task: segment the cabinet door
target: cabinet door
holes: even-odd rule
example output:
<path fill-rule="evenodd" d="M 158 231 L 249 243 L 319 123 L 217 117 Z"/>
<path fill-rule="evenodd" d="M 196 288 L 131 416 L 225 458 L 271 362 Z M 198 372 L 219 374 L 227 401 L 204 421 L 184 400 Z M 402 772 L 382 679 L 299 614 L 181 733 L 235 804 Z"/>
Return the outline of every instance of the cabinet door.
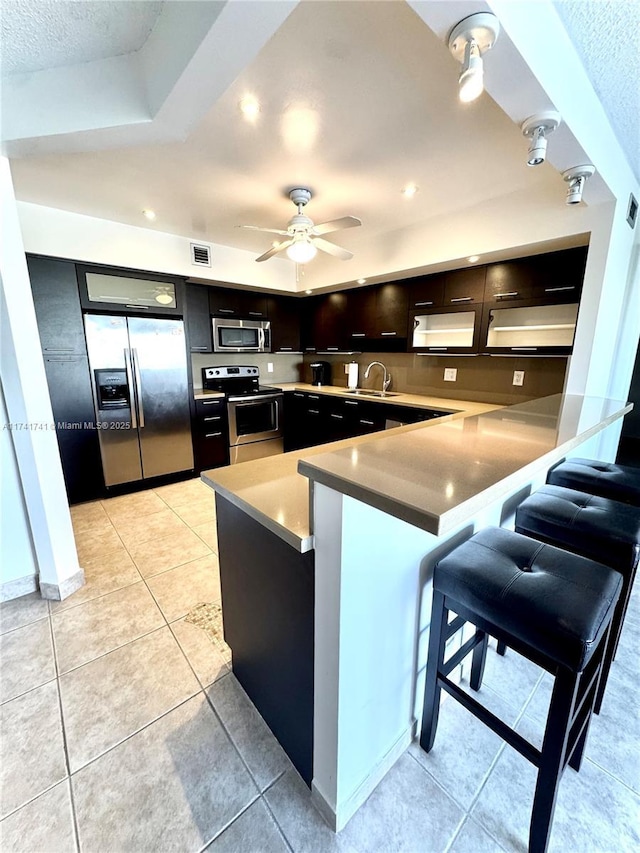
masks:
<path fill-rule="evenodd" d="M 248 291 L 238 291 L 238 304 L 240 316 L 247 319 L 259 320 L 268 318 L 267 295 Z"/>
<path fill-rule="evenodd" d="M 306 398 L 302 408 L 300 447 L 309 447 L 324 443 L 327 439 L 326 412 L 325 399 L 322 395 L 306 394 Z"/>
<path fill-rule="evenodd" d="M 103 496 L 105 490 L 88 363 L 86 356 L 64 356 L 46 355 L 44 361 L 64 476 L 68 497 L 70 504 L 97 499 Z"/>
<path fill-rule="evenodd" d="M 314 335 L 314 343 L 317 351 L 337 352 L 346 350 L 349 346 L 346 331 L 347 309 L 347 294 L 343 291 L 322 296 L 314 313 L 313 327 Z"/>
<path fill-rule="evenodd" d="M 267 308 L 271 325 L 272 352 L 301 352 L 301 300 L 293 297 L 284 297 L 274 296 L 268 298 Z"/>
<path fill-rule="evenodd" d="M 523 258 L 489 265 L 486 272 L 485 293 L 485 301 L 506 302 L 511 302 L 515 300 L 525 300 L 531 298 L 540 272 L 540 265 L 536 258 Z"/>
<path fill-rule="evenodd" d="M 534 259 L 538 262 L 537 273 L 533 290 L 532 297 L 541 303 L 555 303 L 562 302 L 567 303 L 578 302 L 581 294 L 587 256 L 587 246 L 541 255 Z"/>
<path fill-rule="evenodd" d="M 212 328 L 209 307 L 209 287 L 195 284 L 186 284 L 186 322 L 190 351 L 193 352 L 212 353 Z"/>
<path fill-rule="evenodd" d="M 421 310 L 440 307 L 444 304 L 445 273 L 418 277 L 406 281 L 409 288 L 409 305 L 410 309 Z"/>
<path fill-rule="evenodd" d="M 404 282 L 395 282 L 381 285 L 376 288 L 376 337 L 393 337 L 406 338 L 408 323 L 408 293 Z"/>
<path fill-rule="evenodd" d="M 347 310 L 346 329 L 348 337 L 351 341 L 350 346 L 357 348 L 360 340 L 376 337 L 376 288 L 369 287 L 347 291 Z"/>
<path fill-rule="evenodd" d="M 571 355 L 579 307 L 577 303 L 541 304 L 531 300 L 514 306 L 485 306 L 482 337 L 484 342 L 483 351 L 496 354 L 546 355 Z"/>
<path fill-rule="evenodd" d="M 184 283 L 182 279 L 133 270 L 77 265 L 81 305 L 85 311 L 116 312 L 120 313 L 159 316 L 165 315 L 179 317 L 183 316 L 184 292 Z"/>
<path fill-rule="evenodd" d="M 86 346 L 75 264 L 70 262 L 36 257 L 28 257 L 27 261 L 41 345 L 44 354 L 86 354 Z"/>
<path fill-rule="evenodd" d="M 239 291 L 228 288 L 214 287 L 209 287 L 209 306 L 210 314 L 218 316 L 236 317 L 240 316 L 240 306 L 238 296 Z"/>
<path fill-rule="evenodd" d="M 303 426 L 306 401 L 306 394 L 303 392 L 294 391 L 284 393 L 283 439 L 285 452 L 299 449 L 303 447 Z"/>
<path fill-rule="evenodd" d="M 482 305 L 463 305 L 458 308 L 453 307 L 433 310 L 428 313 L 413 313 L 413 334 L 409 347 L 411 351 L 430 353 L 435 355 L 456 353 L 467 354 L 479 352 Z"/>
<path fill-rule="evenodd" d="M 445 274 L 444 301 L 444 306 L 455 306 L 477 304 L 482 302 L 484 298 L 485 278 L 486 270 L 485 266 L 451 271 Z"/>

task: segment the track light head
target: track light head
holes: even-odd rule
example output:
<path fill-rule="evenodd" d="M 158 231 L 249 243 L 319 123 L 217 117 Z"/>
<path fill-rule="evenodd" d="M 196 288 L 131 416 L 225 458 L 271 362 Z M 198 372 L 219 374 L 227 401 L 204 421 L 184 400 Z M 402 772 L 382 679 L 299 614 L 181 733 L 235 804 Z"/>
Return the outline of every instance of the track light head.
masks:
<path fill-rule="evenodd" d="M 544 111 L 530 117 L 523 122 L 521 129 L 524 136 L 530 139 L 528 151 L 527 164 L 530 166 L 536 166 L 541 164 L 546 160 L 547 140 L 548 135 L 554 131 L 561 123 L 561 118 L 559 113 L 555 111 Z"/>
<path fill-rule="evenodd" d="M 483 12 L 471 15 L 459 22 L 452 30 L 449 36 L 448 45 L 451 53 L 462 65 L 459 81 L 459 97 L 462 102 L 469 102 L 476 99 L 483 92 L 483 65 L 482 54 L 491 49 L 498 36 L 500 28 L 499 21 L 495 15 Z"/>
<path fill-rule="evenodd" d="M 566 200 L 566 204 L 570 205 L 577 204 L 582 200 L 583 189 L 587 179 L 595 173 L 595 167 L 590 164 L 585 164 L 568 169 L 563 172 L 563 179 L 568 183 Z"/>

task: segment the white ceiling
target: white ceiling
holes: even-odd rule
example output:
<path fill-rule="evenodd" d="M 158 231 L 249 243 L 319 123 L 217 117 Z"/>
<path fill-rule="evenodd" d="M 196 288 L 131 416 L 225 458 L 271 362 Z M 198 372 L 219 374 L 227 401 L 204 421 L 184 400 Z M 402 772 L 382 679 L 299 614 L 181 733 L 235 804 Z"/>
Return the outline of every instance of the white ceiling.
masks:
<path fill-rule="evenodd" d="M 312 263 L 322 283 L 417 268 L 429 226 L 462 211 L 491 209 L 498 201 L 509 217 L 534 216 L 546 208 L 557 209 L 565 193 L 562 178 L 549 163 L 531 170 L 525 163 L 526 144 L 519 129 L 485 93 L 476 103 L 462 107 L 457 98 L 458 67 L 445 45 L 402 0 L 388 2 L 170 3 L 53 2 L 38 0 L 3 0 L 3 77 L 19 91 L 18 85 L 46 88 L 45 69 L 64 66 L 75 86 L 101 79 L 91 76 L 102 60 L 119 56 L 122 84 L 117 96 L 127 101 L 127 121 L 87 121 L 90 113 L 119 107 L 117 100 L 87 104 L 88 91 L 76 113 L 65 103 L 55 116 L 56 133 L 32 130 L 5 134 L 18 199 L 261 253 L 270 247 L 270 236 L 236 228 L 242 223 L 282 229 L 294 211 L 285 191 L 295 185 L 309 186 L 315 194 L 306 211 L 317 222 L 350 214 L 361 218 L 364 226 L 329 237 L 357 254 L 348 265 L 324 256 Z M 262 104 L 257 122 L 248 123 L 237 104 L 249 92 Z M 410 202 L 399 192 L 410 181 L 421 188 Z M 152 227 L 140 217 L 143 208 L 154 208 L 158 216 Z M 150 109 L 161 87 L 168 93 L 160 108 Z M 46 106 L 19 120 L 41 121 Z M 470 3 L 457 2 L 462 18 Z"/>

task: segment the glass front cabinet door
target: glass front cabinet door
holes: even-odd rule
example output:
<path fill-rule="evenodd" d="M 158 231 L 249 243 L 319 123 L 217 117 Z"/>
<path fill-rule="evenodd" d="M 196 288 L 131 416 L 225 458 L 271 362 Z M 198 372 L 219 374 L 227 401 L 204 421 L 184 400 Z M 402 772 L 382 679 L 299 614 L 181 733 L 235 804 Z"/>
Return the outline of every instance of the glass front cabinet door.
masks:
<path fill-rule="evenodd" d="M 563 304 L 485 308 L 485 315 L 483 325 L 484 352 L 492 354 L 554 355 L 569 355 L 572 350 L 579 307 L 577 303 Z"/>
<path fill-rule="evenodd" d="M 477 354 L 479 342 L 481 306 L 476 307 L 466 306 L 459 309 L 445 308 L 438 310 L 431 310 L 427 313 L 413 313 L 411 351 L 427 354 Z"/>

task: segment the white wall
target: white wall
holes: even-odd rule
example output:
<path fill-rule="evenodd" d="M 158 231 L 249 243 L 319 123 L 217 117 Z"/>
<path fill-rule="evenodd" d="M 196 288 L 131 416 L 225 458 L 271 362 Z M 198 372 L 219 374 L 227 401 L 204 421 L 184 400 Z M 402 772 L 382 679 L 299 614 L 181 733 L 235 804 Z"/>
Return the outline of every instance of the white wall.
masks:
<path fill-rule="evenodd" d="M 79 567 L 55 430 L 50 428 L 53 419 L 25 256 L 8 160 L 0 157 L 0 196 L 1 200 L 0 233 L 0 311 L 1 345 L 0 375 L 8 419 L 25 427 L 11 431 L 38 567 L 40 587 L 45 597 L 58 598 L 66 596 L 84 582 L 82 571 Z M 21 492 L 9 492 L 5 499 L 19 503 L 22 499 Z M 23 558 L 28 562 L 31 558 L 25 545 Z"/>
<path fill-rule="evenodd" d="M 13 596 L 10 592 L 17 590 L 16 579 L 24 580 L 19 590 L 25 593 L 36 589 L 38 571 L 31 536 L 28 516 L 19 473 L 18 466 L 3 393 L 0 388 L 0 469 L 2 473 L 0 480 L 0 588 L 2 592 L 0 600 Z"/>
<path fill-rule="evenodd" d="M 190 242 L 202 244 L 201 240 L 191 239 L 149 228 L 136 227 L 85 215 L 25 202 L 17 202 L 25 250 L 26 252 L 88 262 L 198 278 L 205 280 L 237 283 L 261 288 L 295 292 L 295 266 L 290 261 L 277 258 L 271 259 L 268 264 L 255 264 L 255 253 L 204 242 L 211 247 L 212 267 L 194 266 L 190 260 Z"/>

